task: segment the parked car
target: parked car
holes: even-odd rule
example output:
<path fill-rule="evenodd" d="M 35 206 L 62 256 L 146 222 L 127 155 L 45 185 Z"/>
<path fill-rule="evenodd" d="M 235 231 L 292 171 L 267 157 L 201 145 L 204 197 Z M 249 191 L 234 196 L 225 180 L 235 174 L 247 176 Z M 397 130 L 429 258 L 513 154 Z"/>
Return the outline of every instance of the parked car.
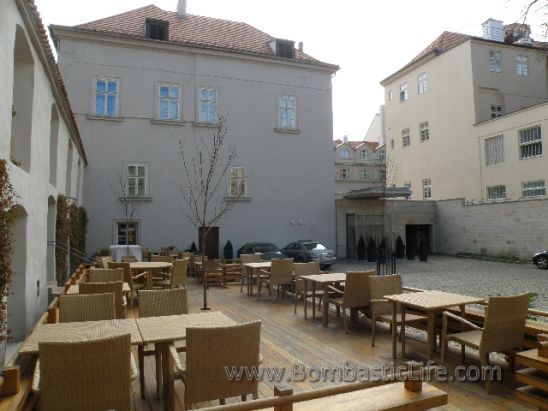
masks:
<path fill-rule="evenodd" d="M 277 246 L 271 243 L 263 242 L 253 242 L 244 244 L 237 252 L 238 257 L 240 257 L 240 254 L 250 254 L 261 253 L 261 259 L 266 260 L 288 258 L 288 256 L 282 252 L 280 250 Z"/>
<path fill-rule="evenodd" d="M 336 262 L 335 252 L 329 249 L 319 242 L 308 240 L 300 240 L 287 245 L 282 251 L 290 257 L 293 257 L 295 262 L 318 262 L 322 268 L 328 268 Z"/>
<path fill-rule="evenodd" d="M 545 251 L 541 251 L 534 254 L 532 259 L 533 263 L 537 265 L 539 269 L 548 269 L 548 250 L 543 250 Z"/>

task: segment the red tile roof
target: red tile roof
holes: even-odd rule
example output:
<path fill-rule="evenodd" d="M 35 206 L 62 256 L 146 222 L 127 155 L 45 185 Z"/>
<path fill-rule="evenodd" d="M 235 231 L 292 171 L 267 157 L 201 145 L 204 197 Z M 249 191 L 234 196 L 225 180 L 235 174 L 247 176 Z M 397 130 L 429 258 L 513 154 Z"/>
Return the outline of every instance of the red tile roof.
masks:
<path fill-rule="evenodd" d="M 348 141 L 345 143 L 341 139 L 337 139 L 333 141 L 336 149 L 339 145 L 345 144 L 354 150 L 358 149 L 364 145 L 366 145 L 369 149 L 374 150 L 379 147 L 379 143 L 377 142 L 365 141 Z"/>
<path fill-rule="evenodd" d="M 190 46 L 213 48 L 260 55 L 275 56 L 269 44 L 275 38 L 245 23 L 194 15 L 188 15 L 184 18 L 179 17 L 177 13 L 163 10 L 154 5 L 149 5 L 134 10 L 75 26 L 78 29 L 117 34 L 145 38 L 145 23 L 146 19 L 165 21 L 169 23 L 169 41 L 180 43 Z M 318 60 L 296 49 L 295 54 L 295 60 L 321 64 Z"/>

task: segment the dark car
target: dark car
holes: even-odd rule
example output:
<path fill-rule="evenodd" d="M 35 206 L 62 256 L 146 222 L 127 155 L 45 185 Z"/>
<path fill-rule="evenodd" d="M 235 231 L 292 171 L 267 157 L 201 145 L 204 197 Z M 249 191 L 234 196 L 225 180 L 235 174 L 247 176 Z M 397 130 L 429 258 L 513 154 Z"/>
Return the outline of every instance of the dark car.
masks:
<path fill-rule="evenodd" d="M 537 265 L 539 269 L 548 269 L 548 250 L 543 250 L 545 251 L 541 251 L 534 254 L 532 259 L 533 263 Z"/>
<path fill-rule="evenodd" d="M 318 262 L 322 268 L 328 268 L 337 261 L 336 259 L 334 251 L 329 249 L 319 242 L 308 240 L 301 240 L 289 244 L 282 250 L 284 253 L 293 258 L 295 262 Z"/>
<path fill-rule="evenodd" d="M 261 253 L 261 257 L 263 260 L 267 260 L 287 258 L 287 255 L 280 251 L 280 249 L 275 245 L 271 243 L 263 242 L 253 242 L 244 244 L 237 252 L 238 257 L 240 257 L 240 254 L 252 254 Z"/>

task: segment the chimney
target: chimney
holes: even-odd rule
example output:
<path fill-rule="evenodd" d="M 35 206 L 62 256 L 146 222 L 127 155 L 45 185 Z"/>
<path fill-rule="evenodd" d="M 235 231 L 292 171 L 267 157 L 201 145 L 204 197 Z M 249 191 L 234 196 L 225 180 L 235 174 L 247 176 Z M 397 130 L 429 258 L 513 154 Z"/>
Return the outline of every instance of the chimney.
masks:
<path fill-rule="evenodd" d="M 345 135 L 344 134 L 343 141 L 345 144 L 348 143 L 348 139 L 347 135 Z"/>
<path fill-rule="evenodd" d="M 187 1 L 185 0 L 178 0 L 177 11 L 178 16 L 182 18 L 186 18 L 187 16 L 186 9 L 186 5 Z"/>
<path fill-rule="evenodd" d="M 301 52 L 303 52 L 303 42 L 299 42 L 298 45 L 298 50 Z"/>
<path fill-rule="evenodd" d="M 501 42 L 504 42 L 503 21 L 497 20 L 491 18 L 487 20 L 482 24 L 483 32 L 483 38 L 489 40 Z"/>

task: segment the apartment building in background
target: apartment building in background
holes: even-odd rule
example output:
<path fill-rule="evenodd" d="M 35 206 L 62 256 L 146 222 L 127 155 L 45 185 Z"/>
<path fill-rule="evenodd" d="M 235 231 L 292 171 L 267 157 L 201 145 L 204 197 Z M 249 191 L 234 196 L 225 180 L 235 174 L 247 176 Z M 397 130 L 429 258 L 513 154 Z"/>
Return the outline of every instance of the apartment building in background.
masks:
<path fill-rule="evenodd" d="M 50 26 L 61 68 L 80 129 L 85 136 L 88 155 L 95 160 L 87 169 L 85 199 L 89 218 L 88 253 L 113 244 L 137 243 L 149 249 L 171 246 L 186 248 L 198 240 L 198 232 L 186 217 L 180 189 L 185 189 L 182 161 L 178 154 L 180 138 L 194 143 L 212 136 L 220 118 L 226 118 L 227 144 L 235 148 L 238 156 L 227 177 L 225 198 L 238 197 L 237 205 L 221 222 L 212 247 L 222 248 L 228 239 L 236 248 L 249 241 L 269 241 L 281 246 L 298 239 L 311 238 L 334 248 L 335 220 L 332 137 L 332 77 L 338 66 L 321 62 L 305 53 L 302 44 L 272 37 L 244 23 L 186 14 L 185 1 L 180 1 L 177 12 L 166 11 L 152 5 L 73 27 Z M 139 203 L 134 219 L 128 226 L 120 212 L 121 197 L 130 196 Z M 122 174 L 128 191 L 121 196 L 109 187 Z"/>

